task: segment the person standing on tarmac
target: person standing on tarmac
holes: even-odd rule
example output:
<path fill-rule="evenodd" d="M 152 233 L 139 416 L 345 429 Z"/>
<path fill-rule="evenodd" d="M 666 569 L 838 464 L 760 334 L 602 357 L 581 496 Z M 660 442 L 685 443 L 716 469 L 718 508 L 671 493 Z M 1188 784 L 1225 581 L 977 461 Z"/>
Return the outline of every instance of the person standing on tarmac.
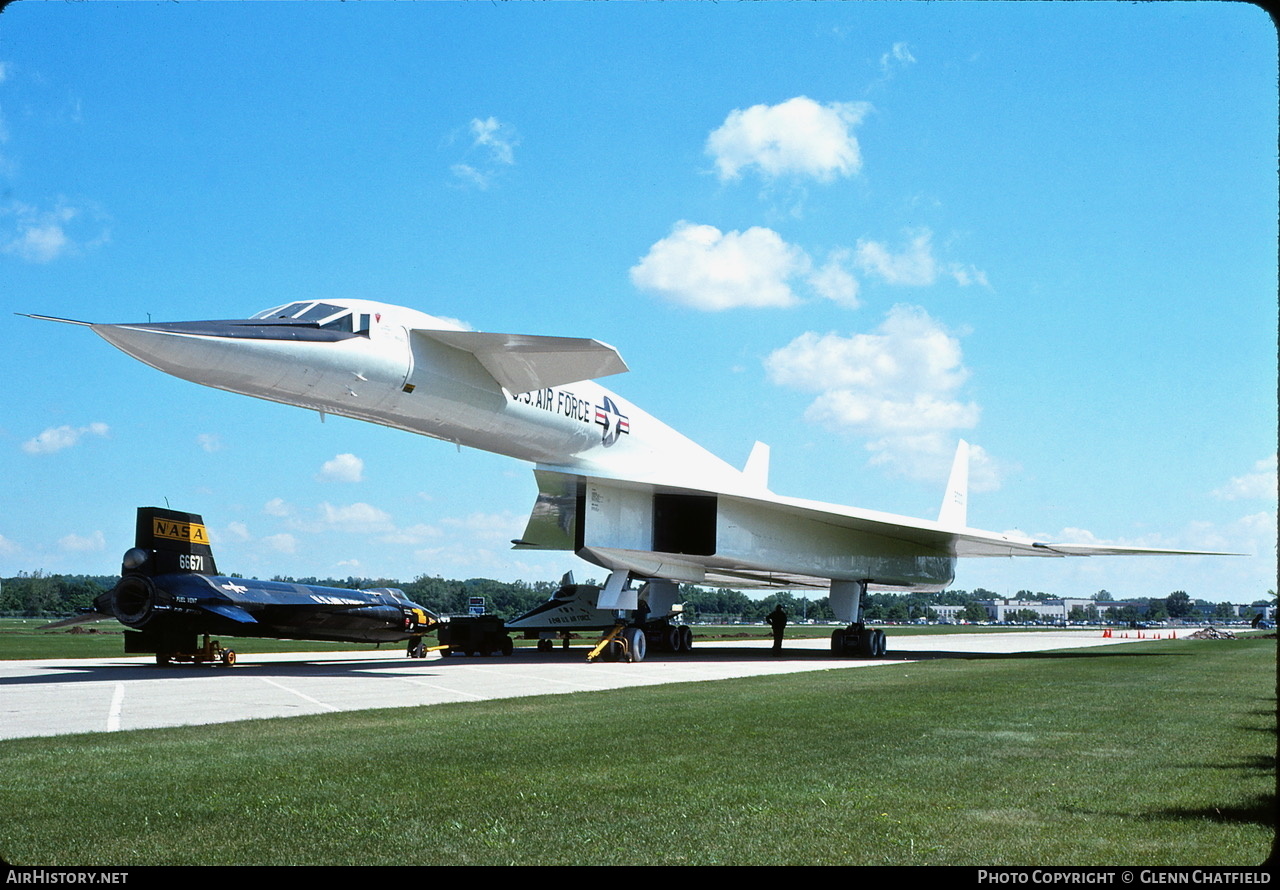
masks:
<path fill-rule="evenodd" d="M 767 617 L 767 621 L 770 625 L 772 629 L 773 641 L 773 650 L 774 655 L 780 655 L 782 648 L 782 642 L 786 625 L 788 621 L 788 617 L 786 612 L 779 604 Z"/>

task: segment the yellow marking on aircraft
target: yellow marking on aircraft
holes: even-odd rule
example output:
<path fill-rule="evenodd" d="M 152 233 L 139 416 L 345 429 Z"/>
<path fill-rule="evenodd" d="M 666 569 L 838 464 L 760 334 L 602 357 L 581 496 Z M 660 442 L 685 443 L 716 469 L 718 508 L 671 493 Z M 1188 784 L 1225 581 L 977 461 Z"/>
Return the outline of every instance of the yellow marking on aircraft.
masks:
<path fill-rule="evenodd" d="M 176 521 L 158 518 L 153 518 L 153 533 L 154 537 L 206 545 L 210 544 L 206 527 L 202 524 Z"/>

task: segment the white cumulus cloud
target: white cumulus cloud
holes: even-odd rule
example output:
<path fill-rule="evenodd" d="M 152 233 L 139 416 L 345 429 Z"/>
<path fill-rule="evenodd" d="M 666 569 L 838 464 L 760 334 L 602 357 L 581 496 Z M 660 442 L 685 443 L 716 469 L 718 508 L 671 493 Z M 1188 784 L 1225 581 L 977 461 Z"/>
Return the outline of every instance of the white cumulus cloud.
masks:
<path fill-rule="evenodd" d="M 810 284 L 819 295 L 851 309 L 857 308 L 861 305 L 858 296 L 860 282 L 845 268 L 852 257 L 852 252 L 846 249 L 840 249 L 831 252 L 825 264 L 813 271 L 809 277 Z"/>
<path fill-rule="evenodd" d="M 109 425 L 99 422 L 95 422 L 82 427 L 72 427 L 68 425 L 49 428 L 23 443 L 23 450 L 31 454 L 45 454 L 54 453 L 76 445 L 83 436 L 88 435 L 106 437 L 109 433 Z"/>
<path fill-rule="evenodd" d="M 480 152 L 484 157 L 480 159 L 473 158 L 453 164 L 450 169 L 457 184 L 482 189 L 488 189 L 500 171 L 515 164 L 514 150 L 519 143 L 519 138 L 513 126 L 491 116 L 483 119 L 473 118 L 468 125 L 471 141 L 472 152 Z"/>
<path fill-rule="evenodd" d="M 930 286 L 942 275 L 952 276 L 958 284 L 989 286 L 986 274 L 972 265 L 941 262 L 935 257 L 931 233 L 927 228 L 908 233 L 910 242 L 897 252 L 883 242 L 860 238 L 855 248 L 837 247 L 828 251 L 825 261 L 819 264 L 802 247 L 786 242 L 779 233 L 765 226 L 724 232 L 713 225 L 677 221 L 670 234 L 656 242 L 629 271 L 633 286 L 679 304 L 710 312 L 743 307 L 790 307 L 802 301 L 799 290 L 856 310 L 860 305 L 860 280 L 854 273 L 895 286 Z"/>
<path fill-rule="evenodd" d="M 1255 499 L 1267 498 L 1277 499 L 1277 456 L 1273 455 L 1256 462 L 1252 472 L 1231 478 L 1226 484 L 1213 492 L 1214 497 L 1224 500 Z"/>
<path fill-rule="evenodd" d="M 970 375 L 964 364 L 959 338 L 918 306 L 896 305 L 875 332 L 849 335 L 808 332 L 767 356 L 764 364 L 772 382 L 817 394 L 804 413 L 807 420 L 870 439 L 866 447 L 875 454 L 871 462 L 912 478 L 932 479 L 947 474 L 957 431 L 976 426 L 981 408 L 959 392 Z M 977 490 L 996 487 L 996 468 L 987 454 L 975 446 L 971 451 L 971 485 Z"/>
<path fill-rule="evenodd" d="M 277 553 L 292 554 L 297 552 L 297 540 L 293 535 L 286 533 L 281 533 L 263 538 L 262 543 L 270 550 Z"/>
<path fill-rule="evenodd" d="M 753 227 L 743 232 L 722 232 L 716 227 L 679 221 L 669 236 L 655 243 L 629 274 L 633 283 L 639 289 L 657 294 L 673 302 L 702 310 L 715 311 L 738 307 L 790 306 L 799 301 L 789 282 L 796 276 L 806 274 L 812 265 L 804 250 L 787 243 L 771 228 Z"/>
<path fill-rule="evenodd" d="M 915 63 L 916 59 L 912 54 L 908 45 L 904 42 L 895 42 L 890 50 L 881 56 L 880 63 L 882 75 L 888 76 L 896 69 Z"/>
<path fill-rule="evenodd" d="M 293 507 L 283 500 L 282 498 L 276 497 L 265 503 L 263 507 L 263 513 L 267 515 L 279 518 L 287 518 L 293 514 Z"/>
<path fill-rule="evenodd" d="M 508 165 L 514 164 L 514 149 L 518 142 L 518 137 L 512 127 L 491 116 L 483 120 L 474 118 L 469 125 L 476 146 L 483 146 L 489 149 L 492 159 L 497 163 Z"/>
<path fill-rule="evenodd" d="M 217 434 L 205 433 L 197 435 L 196 440 L 201 449 L 208 453 L 213 453 L 223 449 L 223 445 L 220 437 Z"/>
<path fill-rule="evenodd" d="M 514 528 L 523 522 L 524 518 L 510 512 L 498 513 L 486 513 L 476 512 L 462 518 L 447 517 L 442 520 L 442 526 L 499 544 L 511 539 Z"/>
<path fill-rule="evenodd" d="M 499 513 L 473 513 L 464 517 L 445 517 L 431 535 L 432 541 L 422 540 L 423 544 L 435 544 L 414 551 L 415 557 L 425 563 L 442 564 L 471 565 L 478 558 L 508 561 L 509 541 L 520 533 L 527 517 L 509 512 Z"/>
<path fill-rule="evenodd" d="M 935 283 L 938 273 L 938 265 L 933 255 L 930 232 L 925 230 L 914 234 L 908 246 L 900 252 L 893 253 L 884 242 L 859 239 L 856 251 L 856 263 L 863 272 L 877 277 L 889 284 L 897 285 L 926 286 Z"/>
<path fill-rule="evenodd" d="M 461 184 L 473 186 L 483 190 L 489 187 L 492 177 L 469 164 L 457 163 L 450 166 L 450 171 Z"/>
<path fill-rule="evenodd" d="M 336 456 L 323 464 L 321 470 L 315 478 L 319 481 L 358 483 L 363 480 L 363 461 L 353 454 L 345 453 Z"/>
<path fill-rule="evenodd" d="M 951 263 L 947 265 L 947 271 L 960 286 L 978 285 L 986 288 L 991 287 L 985 272 L 969 264 Z"/>
<path fill-rule="evenodd" d="M 810 178 L 823 182 L 856 174 L 861 168 L 862 162 L 859 144 L 851 131 L 871 109 L 867 103 L 819 103 L 802 95 L 772 106 L 762 104 L 731 111 L 723 124 L 709 135 L 705 150 L 714 160 L 721 181 L 738 179 L 744 169 L 755 168 L 769 180 L 786 176 Z"/>
<path fill-rule="evenodd" d="M 34 263 L 47 263 L 65 255 L 77 253 L 84 248 L 97 247 L 109 241 L 109 235 L 98 214 L 60 201 L 51 210 L 16 202 L 0 208 L 0 252 Z"/>
<path fill-rule="evenodd" d="M 320 515 L 325 526 L 346 532 L 365 533 L 390 532 L 395 528 L 388 513 L 367 503 L 360 502 L 344 506 L 335 506 L 325 502 L 320 505 Z"/>
<path fill-rule="evenodd" d="M 387 543 L 406 546 L 420 546 L 427 541 L 437 538 L 442 534 L 439 528 L 424 523 L 420 523 L 403 529 L 399 529 L 381 539 Z"/>
<path fill-rule="evenodd" d="M 935 258 L 931 231 L 925 228 L 908 232 L 909 243 L 896 253 L 884 242 L 859 238 L 853 261 L 864 274 L 877 278 L 890 285 L 903 286 L 928 286 L 934 284 L 941 275 L 949 275 L 961 286 L 979 285 L 989 287 L 986 273 L 972 265 L 952 262 L 944 263 Z"/>
<path fill-rule="evenodd" d="M 72 533 L 60 539 L 58 543 L 63 550 L 71 552 L 93 552 L 105 550 L 105 537 L 101 531 L 95 531 L 87 536 L 83 536 Z"/>

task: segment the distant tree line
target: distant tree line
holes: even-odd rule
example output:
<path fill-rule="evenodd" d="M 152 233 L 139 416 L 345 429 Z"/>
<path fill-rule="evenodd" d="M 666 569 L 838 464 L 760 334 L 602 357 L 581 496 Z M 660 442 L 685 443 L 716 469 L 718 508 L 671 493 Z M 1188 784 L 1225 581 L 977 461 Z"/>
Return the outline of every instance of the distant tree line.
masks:
<path fill-rule="evenodd" d="M 91 606 L 95 597 L 111 589 L 117 582 L 119 576 L 49 575 L 38 571 L 32 574 L 22 573 L 15 577 L 0 579 L 0 615 L 32 617 L 71 615 L 81 608 Z"/>
<path fill-rule="evenodd" d="M 277 577 L 272 580 L 348 589 L 384 587 L 400 588 L 412 600 L 443 615 L 466 614 L 471 597 L 483 597 L 488 611 L 507 619 L 516 617 L 548 599 L 559 586 L 555 581 L 504 582 L 488 579 L 449 580 L 422 575 L 407 583 L 395 579 L 290 577 Z M 119 576 L 45 574 L 39 571 L 0 580 L 0 616 L 61 617 L 91 605 L 95 597 L 113 588 Z M 778 605 L 787 611 L 793 620 L 835 621 L 827 596 L 811 598 L 804 593 L 779 592 L 757 599 L 736 590 L 682 584 L 679 589 L 687 617 L 696 621 L 760 621 Z M 973 591 L 949 590 L 936 593 L 868 593 L 863 603 L 866 620 L 902 622 L 937 619 L 936 605 L 963 606 L 960 617 L 972 621 L 988 620 L 986 609 L 979 602 L 1002 598 L 992 591 L 977 587 Z M 1068 621 L 1125 621 L 1191 617 L 1208 610 L 1213 618 L 1231 619 L 1235 614 L 1230 604 L 1194 600 L 1184 591 L 1123 606 L 1111 606 L 1115 598 L 1105 590 L 1095 593 L 1089 606 L 1072 608 Z M 1045 593 L 1020 590 L 1013 598 L 1026 601 L 1041 601 L 1058 598 Z M 1042 616 L 1027 608 L 1012 615 L 1013 620 L 1041 620 Z M 1268 600 L 1258 600 L 1254 605 L 1265 605 Z"/>

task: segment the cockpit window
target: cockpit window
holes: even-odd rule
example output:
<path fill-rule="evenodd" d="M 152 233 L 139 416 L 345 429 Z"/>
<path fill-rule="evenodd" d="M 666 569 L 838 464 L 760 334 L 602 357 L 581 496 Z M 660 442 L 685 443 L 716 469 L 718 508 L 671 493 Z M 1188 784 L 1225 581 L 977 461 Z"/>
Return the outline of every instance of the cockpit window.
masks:
<path fill-rule="evenodd" d="M 343 306 L 313 301 L 288 304 L 260 312 L 250 317 L 255 320 L 293 319 L 298 321 L 316 323 L 320 329 L 345 333 L 352 333 L 369 336 L 370 328 L 370 317 L 367 313 L 359 315 L 359 327 L 353 312 Z"/>
<path fill-rule="evenodd" d="M 314 304 L 314 300 L 304 302 L 297 302 L 259 312 L 250 318 L 256 319 L 267 319 L 292 318 Z M 337 311 L 338 307 L 331 307 L 331 311 Z"/>
<path fill-rule="evenodd" d="M 324 303 L 318 303 L 305 312 L 295 317 L 302 321 L 320 321 L 329 317 L 335 314 L 343 311 L 343 307 Z"/>
<path fill-rule="evenodd" d="M 320 325 L 320 329 L 339 331 L 349 333 L 353 333 L 353 321 L 351 312 L 347 312 L 337 318 L 331 320 Z"/>

